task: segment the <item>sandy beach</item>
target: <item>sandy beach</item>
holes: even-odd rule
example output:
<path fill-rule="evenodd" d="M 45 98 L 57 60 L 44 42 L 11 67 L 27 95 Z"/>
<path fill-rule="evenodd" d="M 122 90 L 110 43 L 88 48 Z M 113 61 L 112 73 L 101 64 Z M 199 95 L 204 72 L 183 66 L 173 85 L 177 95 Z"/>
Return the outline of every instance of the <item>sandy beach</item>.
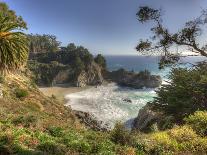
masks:
<path fill-rule="evenodd" d="M 66 95 L 78 92 L 91 88 L 93 86 L 80 87 L 76 87 L 68 85 L 55 85 L 57 86 L 47 87 L 41 87 L 39 88 L 41 92 L 43 92 L 44 95 L 51 97 L 53 95 L 59 100 L 64 101 L 64 99 L 65 95 Z"/>

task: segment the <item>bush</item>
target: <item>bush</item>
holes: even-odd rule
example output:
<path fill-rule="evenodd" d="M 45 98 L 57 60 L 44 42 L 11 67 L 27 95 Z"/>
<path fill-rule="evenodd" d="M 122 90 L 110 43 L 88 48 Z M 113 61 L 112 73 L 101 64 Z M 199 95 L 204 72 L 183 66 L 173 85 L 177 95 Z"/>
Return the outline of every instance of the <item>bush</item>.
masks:
<path fill-rule="evenodd" d="M 165 151 L 173 151 L 171 152 L 177 151 L 178 147 L 178 145 L 176 141 L 172 139 L 171 138 L 167 133 L 168 132 L 156 132 L 158 133 L 153 133 L 152 136 L 151 134 L 147 140 L 146 147 L 147 151 L 151 153 L 151 154 L 155 154 L 166 153 Z"/>
<path fill-rule="evenodd" d="M 184 119 L 188 125 L 189 125 L 200 135 L 204 136 L 205 135 L 206 137 L 207 133 L 207 111 L 197 111 L 192 115 L 191 115 L 188 117 Z"/>
<path fill-rule="evenodd" d="M 63 155 L 67 152 L 66 151 L 65 147 L 60 144 L 59 145 L 53 142 L 48 142 L 40 144 L 37 148 L 43 152 L 47 154 L 56 155 Z"/>
<path fill-rule="evenodd" d="M 121 155 L 136 155 L 136 150 L 134 148 L 125 146 L 126 147 L 118 147 L 116 150 L 116 154 Z M 141 155 L 140 152 L 139 155 Z"/>
<path fill-rule="evenodd" d="M 36 117 L 32 115 L 27 115 L 29 116 L 19 116 L 16 118 L 12 120 L 12 123 L 16 125 L 23 125 L 25 127 L 29 127 L 34 126 L 32 127 L 36 126 L 37 122 L 37 118 Z"/>
<path fill-rule="evenodd" d="M 97 144 L 98 145 L 97 148 L 97 152 L 101 154 L 115 154 L 113 150 L 114 150 L 115 147 L 114 142 L 113 144 L 110 140 L 106 140 L 102 142 Z"/>
<path fill-rule="evenodd" d="M 91 146 L 87 141 L 83 140 L 79 141 L 78 140 L 76 141 L 72 141 L 69 145 L 70 148 L 76 151 L 83 153 L 88 154 L 92 151 L 92 147 Z"/>
<path fill-rule="evenodd" d="M 171 138 L 175 139 L 176 141 L 180 143 L 188 141 L 191 141 L 197 138 L 198 137 L 194 130 L 191 127 L 187 126 L 181 126 L 176 127 L 170 130 L 168 133 L 169 134 Z"/>
<path fill-rule="evenodd" d="M 15 93 L 16 97 L 21 99 L 27 97 L 29 94 L 27 90 L 18 88 L 15 90 Z"/>
<path fill-rule="evenodd" d="M 206 153 L 203 153 L 207 151 L 207 138 L 197 135 L 195 131 L 189 126 L 187 125 L 183 125 L 185 126 L 177 126 L 167 131 L 153 133 L 148 135 L 144 138 L 143 137 L 142 145 L 144 145 L 145 152 L 149 153 L 150 154 L 198 154 L 204 154 Z"/>
<path fill-rule="evenodd" d="M 59 137 L 63 136 L 63 129 L 61 127 L 57 127 L 51 126 L 53 127 L 48 127 L 47 130 L 49 133 L 51 135 L 55 137 Z"/>
<path fill-rule="evenodd" d="M 123 124 L 119 123 L 117 123 L 114 128 L 111 132 L 111 140 L 115 143 L 117 143 L 123 145 L 127 145 L 125 144 L 132 145 L 134 142 L 133 137 L 131 133 L 129 133 L 131 132 L 127 130 Z"/>

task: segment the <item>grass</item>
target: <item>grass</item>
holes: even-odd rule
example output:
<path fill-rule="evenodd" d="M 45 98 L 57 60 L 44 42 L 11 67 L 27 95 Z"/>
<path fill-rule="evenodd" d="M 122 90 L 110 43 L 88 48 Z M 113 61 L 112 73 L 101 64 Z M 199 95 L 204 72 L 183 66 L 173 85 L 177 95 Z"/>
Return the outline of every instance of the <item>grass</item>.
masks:
<path fill-rule="evenodd" d="M 15 90 L 16 97 L 21 99 L 27 97 L 29 94 L 27 90 L 18 88 Z"/>

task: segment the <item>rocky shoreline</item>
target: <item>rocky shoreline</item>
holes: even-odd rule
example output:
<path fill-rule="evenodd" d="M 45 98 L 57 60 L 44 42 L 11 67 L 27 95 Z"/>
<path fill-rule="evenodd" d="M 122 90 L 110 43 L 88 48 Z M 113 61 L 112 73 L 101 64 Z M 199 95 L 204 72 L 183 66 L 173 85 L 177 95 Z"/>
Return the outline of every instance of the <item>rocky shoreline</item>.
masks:
<path fill-rule="evenodd" d="M 106 124 L 105 124 L 101 121 L 96 120 L 94 116 L 89 112 L 86 112 L 73 110 L 73 111 L 76 116 L 80 121 L 82 123 L 88 128 L 98 131 L 109 131 L 110 129 L 110 127 Z"/>
<path fill-rule="evenodd" d="M 100 85 L 106 81 L 109 83 L 114 82 L 121 86 L 126 86 L 132 88 L 138 89 L 147 88 L 155 88 L 160 86 L 162 82 L 162 80 L 160 76 L 156 75 L 151 75 L 149 71 L 138 72 L 140 73 L 130 72 L 123 69 L 118 69 L 120 70 L 110 72 L 106 70 L 103 74 L 103 78 L 100 74 L 92 74 L 95 75 L 99 75 L 97 76 L 93 76 L 92 81 L 93 85 Z M 141 131 L 148 127 L 155 120 L 159 116 L 152 111 L 147 106 L 140 110 L 137 117 L 136 117 L 132 123 L 132 129 Z M 76 111 L 74 110 L 75 115 L 78 117 L 81 122 L 85 124 L 85 126 L 94 130 L 102 131 L 106 131 L 110 130 L 110 127 L 105 124 L 104 125 L 102 121 L 97 121 L 95 117 L 89 112 Z M 80 85 L 77 86 L 83 86 L 88 85 L 83 81 L 87 81 L 87 76 L 83 76 L 85 80 L 79 81 Z M 129 103 L 133 102 L 130 99 L 127 98 L 122 100 Z M 83 79 L 82 77 L 78 79 Z"/>
<path fill-rule="evenodd" d="M 138 73 L 131 71 L 127 71 L 123 69 L 118 69 L 120 70 L 109 72 L 110 71 L 106 71 L 104 75 L 105 79 L 112 81 L 122 86 L 125 86 L 137 89 L 148 88 L 155 88 L 160 86 L 162 82 L 162 80 L 160 76 L 158 75 L 150 75 L 152 74 L 148 71 L 146 70 Z"/>

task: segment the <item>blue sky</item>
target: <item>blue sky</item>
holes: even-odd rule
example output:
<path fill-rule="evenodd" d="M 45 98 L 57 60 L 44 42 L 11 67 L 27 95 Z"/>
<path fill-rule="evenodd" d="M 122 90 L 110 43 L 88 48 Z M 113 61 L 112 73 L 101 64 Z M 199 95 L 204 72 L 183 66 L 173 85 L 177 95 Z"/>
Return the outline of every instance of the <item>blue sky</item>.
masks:
<path fill-rule="evenodd" d="M 17 14 L 22 16 L 28 25 L 28 29 L 27 33 L 49 34 L 53 34 L 57 36 L 58 40 L 62 42 L 62 45 L 66 45 L 71 42 L 73 42 L 78 45 L 82 45 L 89 49 L 94 54 L 101 53 L 107 55 L 122 55 L 137 54 L 135 47 L 139 39 L 146 38 L 150 35 L 149 29 L 152 24 L 143 25 L 139 23 L 136 18 L 136 13 L 140 5 L 141 6 L 146 5 L 157 8 L 161 8 L 165 11 L 164 21 L 165 25 L 172 31 L 175 31 L 181 27 L 186 21 L 198 16 L 201 10 L 207 8 L 207 0 L 2 0 L 8 4 L 10 8 L 15 10 Z"/>

